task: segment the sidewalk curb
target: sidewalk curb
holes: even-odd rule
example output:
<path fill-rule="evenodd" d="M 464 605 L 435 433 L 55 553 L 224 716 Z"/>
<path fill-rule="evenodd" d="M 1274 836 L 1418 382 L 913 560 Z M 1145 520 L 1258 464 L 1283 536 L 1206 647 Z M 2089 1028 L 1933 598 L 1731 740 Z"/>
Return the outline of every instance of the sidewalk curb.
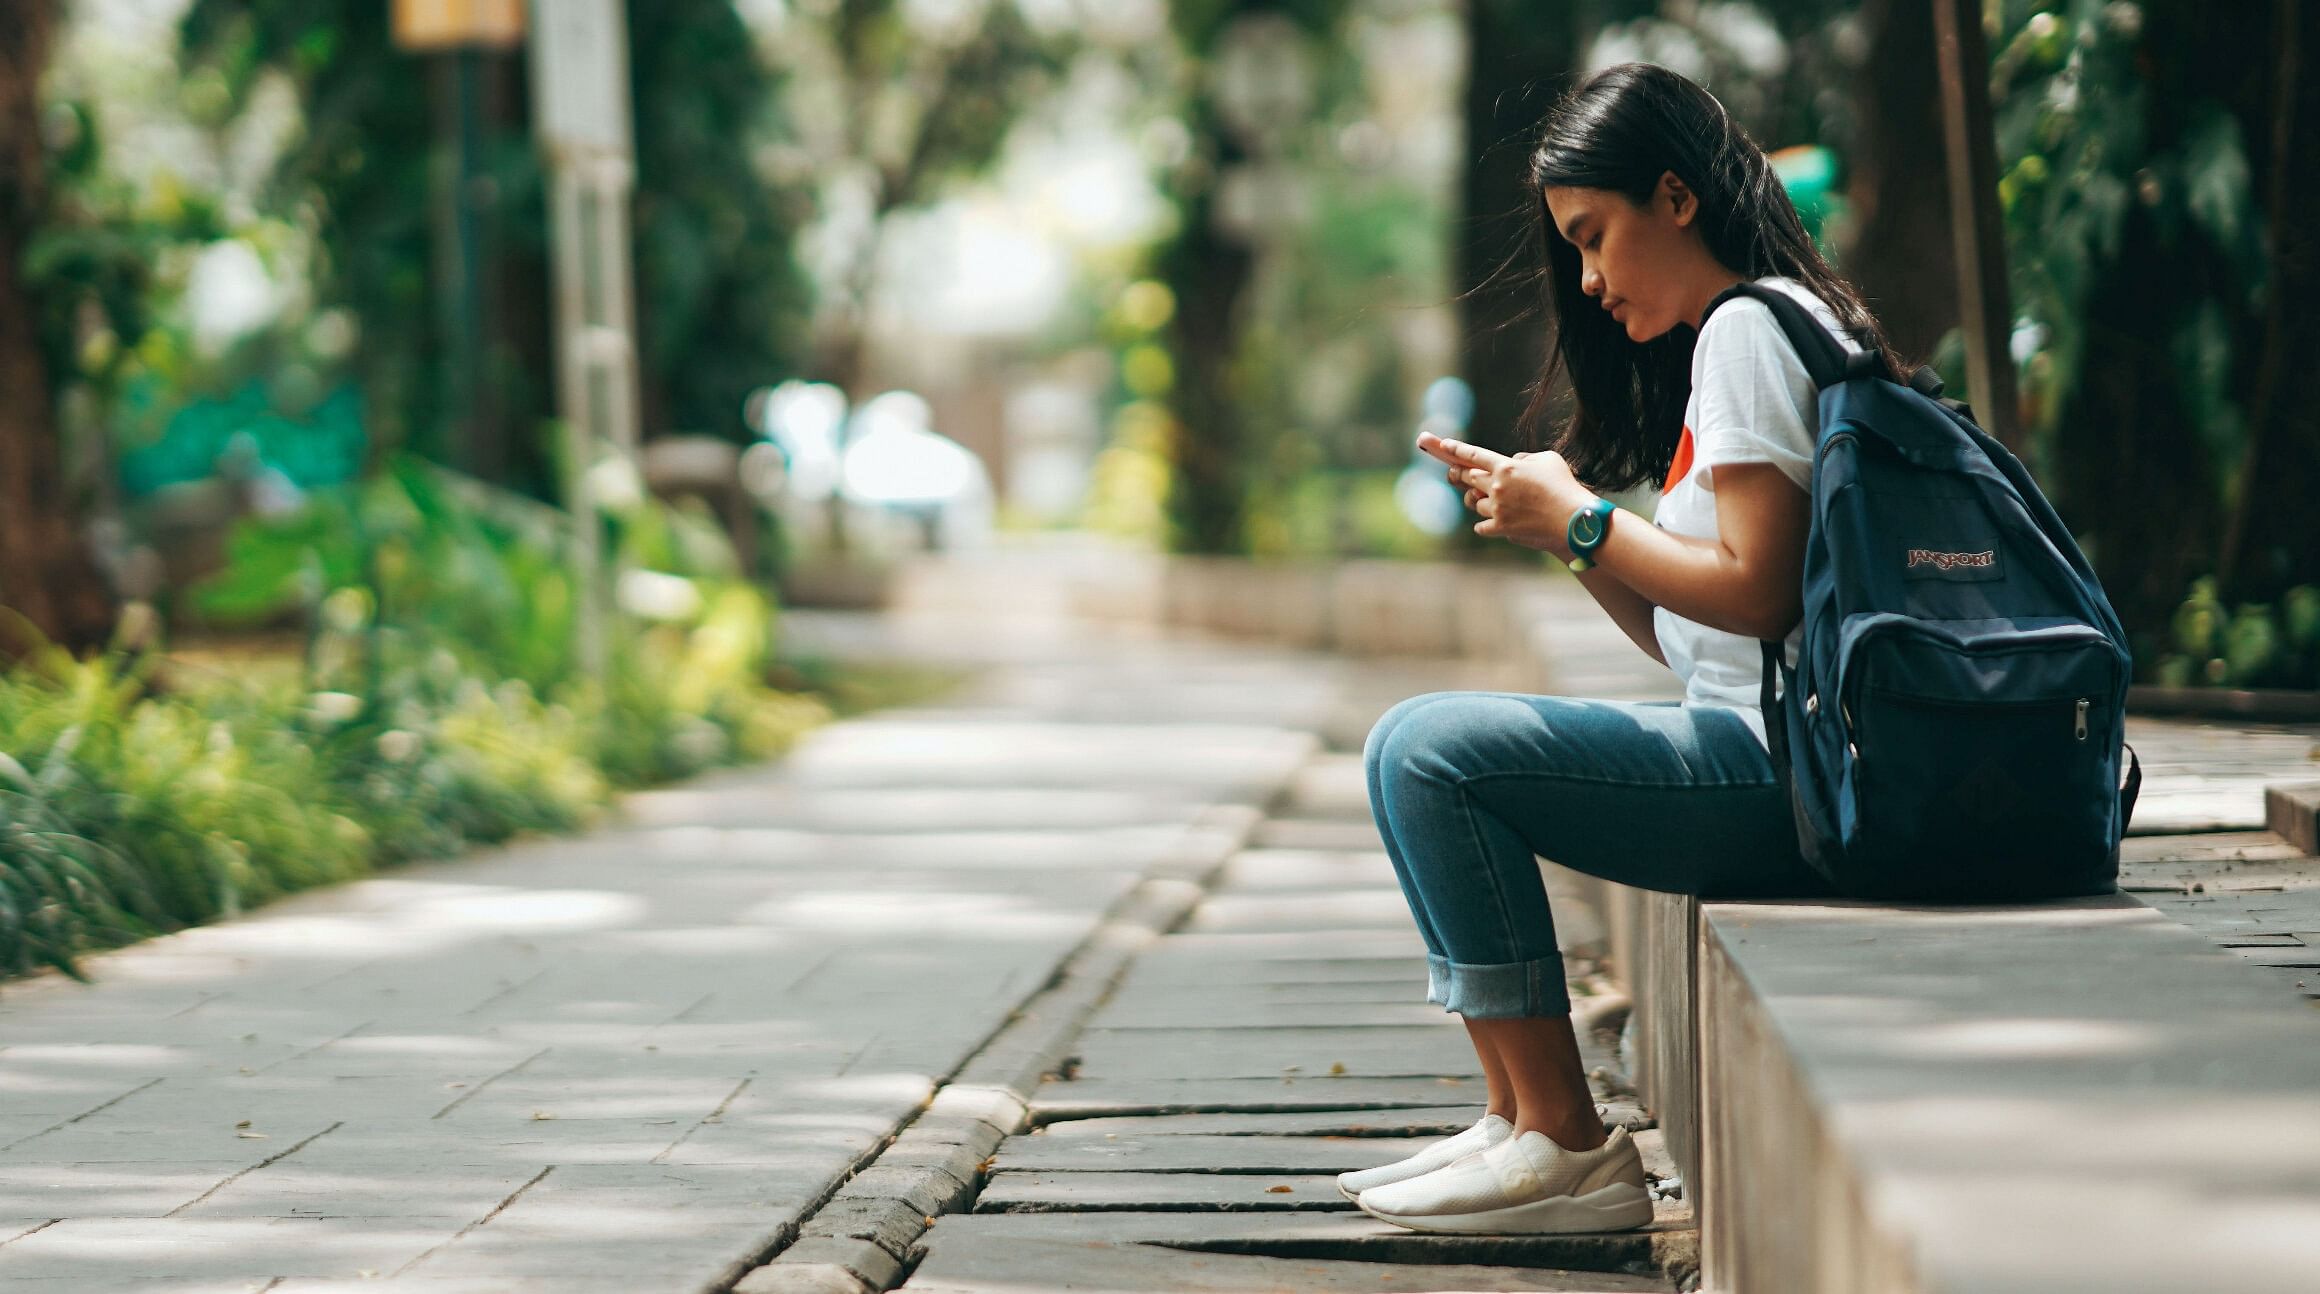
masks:
<path fill-rule="evenodd" d="M 2308 855 L 2320 853 L 2320 783 L 2270 784 L 2265 789 L 2266 826 Z"/>
<path fill-rule="evenodd" d="M 1242 801 L 1205 807 L 1166 856 L 1155 862 L 1062 962 L 1052 980 L 1031 995 L 938 1089 L 926 1109 L 773 1248 L 778 1250 L 728 1287 L 735 1294 L 876 1294 L 899 1285 L 916 1259 L 916 1241 L 939 1216 L 969 1204 L 981 1188 L 985 1164 L 1006 1138 L 1030 1128 L 1029 1102 L 1045 1077 L 1061 1069 L 1086 1022 L 1144 949 L 1189 917 L 1264 818 L 1263 806 Z M 1295 765 L 1300 768 L 1320 744 L 1315 738 Z M 1294 768 L 1274 788 L 1280 794 L 1289 788 Z"/>

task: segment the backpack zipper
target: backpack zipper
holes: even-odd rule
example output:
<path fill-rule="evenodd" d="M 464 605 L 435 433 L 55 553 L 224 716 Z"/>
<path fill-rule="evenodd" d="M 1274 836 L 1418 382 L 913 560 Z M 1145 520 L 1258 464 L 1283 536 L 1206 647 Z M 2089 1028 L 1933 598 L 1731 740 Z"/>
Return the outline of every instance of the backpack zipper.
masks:
<path fill-rule="evenodd" d="M 2089 727 L 2088 718 L 2091 701 L 2086 698 L 2078 698 L 2075 704 L 2075 726 L 2074 733 L 2076 741 L 2085 742 L 2089 735 Z"/>

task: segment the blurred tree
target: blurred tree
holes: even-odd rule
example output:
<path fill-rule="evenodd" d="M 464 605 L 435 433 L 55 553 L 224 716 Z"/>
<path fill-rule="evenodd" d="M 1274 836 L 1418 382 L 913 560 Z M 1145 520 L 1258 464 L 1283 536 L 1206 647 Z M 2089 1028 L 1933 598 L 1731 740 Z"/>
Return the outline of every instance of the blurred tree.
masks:
<path fill-rule="evenodd" d="M 0 600 L 50 640 L 73 651 L 102 643 L 114 618 L 110 593 L 82 539 L 64 482 L 48 358 L 42 342 L 39 307 L 28 290 L 27 256 L 46 213 L 47 165 L 39 87 L 50 54 L 55 15 L 52 0 L 15 0 L 0 9 L 0 390 L 7 394 L 0 402 Z M 12 652 L 27 647 L 13 633 L 0 635 L 0 649 Z"/>
<path fill-rule="evenodd" d="M 2308 213 L 2320 175 L 2320 75 L 2301 65 L 2301 57 L 2320 36 L 2320 0 L 2275 0 L 2269 94 L 2263 117 L 2242 109 L 2251 137 L 2269 150 L 2262 195 L 2270 260 L 2247 432 L 2218 563 L 2223 585 L 2232 597 L 2271 599 L 2286 587 L 2320 580 L 2320 418 L 2320 404 L 2292 386 L 2312 357 L 2320 355 L 2320 315 L 2305 306 L 2320 292 L 2320 240 Z"/>
<path fill-rule="evenodd" d="M 487 346 L 486 379 L 497 401 L 503 447 L 446 445 L 442 387 L 435 377 L 446 343 L 430 274 L 436 137 L 420 59 L 391 46 L 387 5 L 368 0 L 194 0 L 181 29 L 189 56 L 222 77 L 237 114 L 270 82 L 287 82 L 304 120 L 277 163 L 272 205 L 309 219 L 317 240 L 315 303 L 349 308 L 362 332 L 349 363 L 366 390 L 376 446 L 408 445 L 436 458 L 544 495 L 552 488 L 547 445 L 529 430 L 551 411 L 553 354 L 547 324 L 546 233 L 540 168 L 529 136 L 525 70 L 520 54 L 481 54 L 484 113 L 492 128 L 468 194 L 502 254 L 491 272 L 505 313 Z M 648 432 L 674 428 L 740 436 L 739 409 L 747 390 L 799 367 L 806 288 L 789 251 L 799 212 L 758 173 L 751 147 L 767 127 L 775 81 L 730 0 L 630 0 L 630 44 L 639 167 L 635 229 L 642 390 Z"/>
<path fill-rule="evenodd" d="M 2187 0 L 2125 4 L 2078 0 L 2054 7 L 2007 0 L 1992 48 L 2001 180 L 2017 314 L 2027 320 L 2022 393 L 2032 460 L 2084 542 L 2123 618 L 2149 642 L 2195 576 L 2216 569 L 2231 480 L 2248 443 L 2247 404 L 2264 344 L 2266 293 L 2294 280 L 2278 275 L 2267 285 L 2263 224 L 2252 189 L 2249 142 L 2270 137 L 2250 124 L 2269 120 L 2276 63 L 2249 64 L 2249 26 L 2216 20 L 2214 7 Z"/>
<path fill-rule="evenodd" d="M 1346 0 L 1178 0 L 1171 6 L 1171 25 L 1188 65 L 1183 114 L 1190 141 L 1187 159 L 1169 176 L 1168 191 L 1178 208 L 1178 230 L 1157 251 L 1154 264 L 1177 303 L 1168 336 L 1177 374 L 1172 393 L 1174 476 L 1169 503 L 1173 545 L 1182 552 L 1227 553 L 1243 549 L 1247 488 L 1255 442 L 1249 419 L 1255 385 L 1261 378 L 1243 356 L 1249 291 L 1258 259 L 1247 228 L 1229 219 L 1220 200 L 1225 182 L 1253 160 L 1246 126 L 1232 120 L 1218 58 L 1240 22 L 1268 17 L 1286 21 L 1295 32 L 1316 36 L 1332 33 L 1346 11 Z"/>
<path fill-rule="evenodd" d="M 857 401 L 869 396 L 865 329 L 890 215 L 934 202 L 948 183 L 990 164 L 1025 105 L 1050 88 L 1070 49 L 1066 35 L 1034 29 L 1010 0 L 979 0 L 934 18 L 935 8 L 891 0 L 835 0 L 818 20 L 795 14 L 785 29 L 784 43 L 812 42 L 819 47 L 788 50 L 793 66 L 814 67 L 828 115 L 818 124 L 797 113 L 825 185 L 825 206 L 859 205 L 836 272 L 825 278 L 814 367 Z"/>
<path fill-rule="evenodd" d="M 1474 0 L 1466 6 L 1469 69 L 1463 97 L 1467 163 L 1460 187 L 1461 209 L 1454 233 L 1463 376 L 1475 393 L 1470 439 L 1506 453 L 1537 446 L 1520 442 L 1517 426 L 1544 367 L 1548 341 L 1543 306 L 1541 249 L 1534 240 L 1539 198 L 1529 190 L 1528 170 L 1540 123 L 1556 98 L 1579 82 L 1587 46 L 1606 20 L 1635 17 L 1652 9 L 1651 0 L 1591 0 L 1550 14 L 1520 0 Z M 1464 547 L 1494 552 L 1504 548 L 1461 531 Z"/>
<path fill-rule="evenodd" d="M 1959 319 L 1958 288 L 1949 213 L 1949 186 L 1941 150 L 1940 89 L 1931 8 L 1922 0 L 1865 0 L 1859 12 L 1867 60 L 1855 82 L 1847 196 L 1852 214 L 1849 232 L 1837 248 L 1843 274 L 1863 293 L 1896 348 L 1911 357 L 1930 357 Z M 1964 373 L 1945 374 L 1962 395 Z"/>
<path fill-rule="evenodd" d="M 288 85 L 300 108 L 301 123 L 277 161 L 266 205 L 296 216 L 314 235 L 312 295 L 317 307 L 348 309 L 359 333 L 346 364 L 364 391 L 374 451 L 401 446 L 493 479 L 544 490 L 548 471 L 529 437 L 509 436 L 509 426 L 526 427 L 545 414 L 550 357 L 540 310 L 523 307 L 545 293 L 539 172 L 521 130 L 520 55 L 477 54 L 488 135 L 467 194 L 485 238 L 505 255 L 486 275 L 512 309 L 499 335 L 482 338 L 484 383 L 495 390 L 500 421 L 480 431 L 493 445 L 450 444 L 441 373 L 447 343 L 434 275 L 436 131 L 434 83 L 424 58 L 397 50 L 390 40 L 390 5 L 357 0 L 194 0 L 181 25 L 188 61 L 223 80 L 230 118 L 241 114 L 268 85 Z"/>
<path fill-rule="evenodd" d="M 755 156 L 763 138 L 784 131 L 778 104 L 779 77 L 768 67 L 732 0 L 630 0 L 630 36 L 637 120 L 638 178 L 634 226 L 645 432 L 681 431 L 738 436 L 742 403 L 751 390 L 806 366 L 812 291 L 793 253 L 796 232 L 807 217 L 807 194 L 768 178 Z"/>

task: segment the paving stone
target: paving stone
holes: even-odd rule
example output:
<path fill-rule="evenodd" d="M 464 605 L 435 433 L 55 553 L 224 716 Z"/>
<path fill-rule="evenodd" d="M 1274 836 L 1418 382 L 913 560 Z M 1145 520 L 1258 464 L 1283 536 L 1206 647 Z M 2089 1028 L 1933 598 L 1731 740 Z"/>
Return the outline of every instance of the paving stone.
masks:
<path fill-rule="evenodd" d="M 1202 1172 L 1051 1172 L 1003 1171 L 996 1174 L 976 1199 L 976 1213 L 1145 1211 L 1160 1210 L 1193 1212 L 1353 1210 L 1355 1206 L 1336 1189 L 1334 1174 L 1250 1174 Z"/>
<path fill-rule="evenodd" d="M 1292 964 L 1301 962 L 1364 961 L 1408 956 L 1418 959 L 1422 967 L 1424 946 L 1413 927 L 1388 927 L 1272 932 L 1196 932 L 1173 935 L 1145 955 L 1144 961 L 1158 967 L 1175 961 L 1236 960 Z"/>
<path fill-rule="evenodd" d="M 1318 850 L 1372 850 L 1380 848 L 1379 835 L 1372 821 L 1362 820 L 1301 818 L 1285 815 L 1268 819 L 1253 834 L 1251 843 L 1269 848 Z"/>
<path fill-rule="evenodd" d="M 1365 849 L 1305 849 L 1254 847 L 1241 849 L 1228 860 L 1220 886 L 1221 895 L 1238 896 L 1272 895 L 1279 892 L 1330 891 L 1349 888 L 1400 894 L 1388 854 L 1373 839 Z"/>
<path fill-rule="evenodd" d="M 1339 1005 L 1426 1006 L 1438 1017 L 1444 1014 L 1439 1007 L 1422 1002 L 1426 985 L 1422 967 L 1413 975 L 1408 964 L 1395 961 L 1390 977 L 1313 982 L 1239 984 L 1229 994 L 1215 991 L 1220 985 L 1133 978 L 1107 1000 L 1102 1022 L 1109 1022 L 1133 1011 L 1166 1009 L 1205 1004 L 1221 1011 L 1228 1007 L 1267 1010 L 1297 1007 L 1335 1007 Z"/>
<path fill-rule="evenodd" d="M 1209 986 L 1254 995 L 1271 988 L 1350 984 L 1400 986 L 1406 994 L 1414 983 L 1414 996 L 1422 1001 L 1428 980 L 1422 950 L 1412 956 L 1398 951 L 1383 955 L 1281 959 L 1248 958 L 1217 954 L 1205 957 L 1180 955 L 1173 937 L 1139 960 L 1126 978 L 1124 992 L 1152 987 Z"/>
<path fill-rule="evenodd" d="M 1440 1026 L 1453 1021 L 1439 1006 L 1413 999 L 1408 992 L 1397 994 L 1398 1001 L 1350 1001 L 1341 996 L 1337 1001 L 1284 1003 L 1243 997 L 1222 999 L 1214 993 L 1174 994 L 1175 1000 L 1124 1004 L 1116 1002 L 1099 1017 L 1103 1028 L 1121 1030 L 1146 1029 L 1233 1029 L 1275 1031 L 1296 1029 L 1383 1026 Z"/>
<path fill-rule="evenodd" d="M 991 1164 L 993 1173 L 1023 1172 L 1282 1173 L 1333 1173 L 1368 1168 L 1410 1156 L 1437 1139 L 1431 1136 L 1408 1138 L 1243 1135 L 1233 1136 L 1105 1134 L 1055 1137 L 1032 1135 L 1013 1138 L 1003 1145 Z"/>
<path fill-rule="evenodd" d="M 1614 1291 L 1673 1290 L 1666 1267 L 1696 1260 L 1695 1233 L 1662 1229 L 1606 1236 L 1466 1237 L 1420 1235 L 1352 1213 L 1318 1211 L 1307 1213 L 1107 1213 L 980 1214 L 942 1218 L 924 1239 L 927 1256 L 904 1288 L 916 1294 L 995 1294 L 1034 1287 L 1127 1292 L 1351 1289 L 1427 1291 L 1450 1289 Z"/>
<path fill-rule="evenodd" d="M 959 1241 L 934 1251 L 905 1288 L 920 1294 L 1012 1294 L 1025 1288 L 1068 1289 L 1090 1294 L 1269 1294 L 1286 1289 L 1322 1294 L 1343 1292 L 1478 1290 L 1503 1291 L 1562 1291 L 1595 1294 L 1674 1290 L 1672 1282 L 1623 1276 L 1456 1264 L 1408 1264 L 1191 1252 L 1151 1245 L 1014 1239 L 999 1242 Z"/>
<path fill-rule="evenodd" d="M 1336 932 L 1351 929 L 1377 929 L 1401 933 L 1412 925 L 1407 899 L 1397 890 L 1370 888 L 1331 893 L 1230 894 L 1207 900 L 1184 928 L 1189 932 L 1264 932 L 1318 930 Z"/>
<path fill-rule="evenodd" d="M 2242 831 L 2189 836 L 2160 835 L 2130 838 L 2121 843 L 2122 869 L 2158 862 L 2221 860 L 2283 860 L 2304 857 L 2304 852 L 2268 831 Z"/>
<path fill-rule="evenodd" d="M 96 1163 L 33 1162 L 0 1159 L 0 1216 L 50 1219 L 79 1217 L 159 1218 L 183 1207 L 250 1167 L 257 1155 L 240 1160 L 185 1163 L 147 1159 Z"/>
<path fill-rule="evenodd" d="M 1077 1072 L 1091 1079 L 1164 1078 L 1168 1079 L 1253 1078 L 1289 1074 L 1314 1077 L 1480 1076 L 1479 1063 L 1463 1031 L 1445 1017 L 1440 1025 L 1355 1028 L 1316 1027 L 1259 1034 L 1234 1029 L 1088 1029 L 1073 1048 L 1082 1061 Z"/>
<path fill-rule="evenodd" d="M 1480 1104 L 1361 1111 L 1341 1110 L 1241 1113 L 1184 1113 L 1154 1116 L 1123 1116 L 1060 1120 L 1043 1125 L 1039 1137 L 1052 1139 L 1194 1135 L 1207 1136 L 1421 1137 L 1447 1135 L 1468 1127 L 1480 1116 Z"/>
<path fill-rule="evenodd" d="M 1477 1108 L 1484 1099 L 1485 1087 L 1478 1078 L 1432 1077 L 1390 1079 L 1324 1076 L 1309 1078 L 1210 1079 L 1195 1081 L 1164 1079 L 1083 1079 L 1043 1086 L 1032 1103 L 1033 1121 L 1121 1116 L 1145 1116 L 1207 1112 L 1336 1111 L 1437 1107 L 1454 1094 L 1469 1094 Z"/>
<path fill-rule="evenodd" d="M 734 1287 L 736 1294 L 873 1294 L 880 1286 L 866 1282 L 849 1267 L 827 1263 L 778 1262 L 755 1270 Z M 847 1242 L 875 1252 L 876 1246 L 866 1242 Z"/>
<path fill-rule="evenodd" d="M 830 1273 L 817 1274 L 807 1269 L 818 1267 L 844 1273 L 862 1287 L 881 1291 L 898 1283 L 902 1265 L 900 1260 L 873 1242 L 829 1236 L 805 1236 L 782 1251 L 774 1264 L 759 1269 L 737 1285 L 734 1294 L 792 1294 L 815 1287 L 814 1282 L 830 1283 Z"/>
<path fill-rule="evenodd" d="M 141 1219 L 82 1217 L 62 1220 L 0 1248 L 0 1281 L 41 1280 L 79 1281 L 82 1290 L 110 1290 L 162 1275 L 187 1283 L 262 1281 L 278 1276 L 352 1277 L 389 1272 L 445 1240 L 457 1229 L 453 1225 L 381 1219 L 352 1224 L 275 1218 Z"/>
<path fill-rule="evenodd" d="M 837 1198 L 898 1199 L 908 1204 L 921 1215 L 939 1214 L 956 1208 L 972 1194 L 968 1181 L 979 1180 L 979 1172 L 966 1179 L 930 1166 L 890 1163 L 883 1157 L 855 1175 L 841 1187 Z"/>
<path fill-rule="evenodd" d="M 505 1205 L 494 1217 L 429 1250 L 410 1272 L 433 1277 L 496 1275 L 532 1276 L 625 1274 L 641 1288 L 692 1289 L 734 1276 L 754 1259 L 795 1236 L 800 1213 L 818 1196 L 821 1184 L 744 1167 L 556 1165 Z"/>
<path fill-rule="evenodd" d="M 830 1201 L 803 1224 L 805 1235 L 868 1240 L 898 1258 L 908 1253 L 919 1235 L 924 1231 L 931 1215 L 900 1198 L 840 1197 Z"/>
<path fill-rule="evenodd" d="M 1045 1124 L 1040 1136 L 1053 1139 L 1113 1136 L 1304 1136 L 1364 1138 L 1443 1137 L 1466 1129 L 1480 1117 L 1483 1108 L 1478 1096 L 1476 1103 L 1362 1111 L 1347 1110 L 1241 1113 L 1189 1113 L 1161 1116 L 1067 1119 Z M 1634 1131 L 1653 1126 L 1648 1116 L 1631 1102 L 1607 1106 L 1606 1127 L 1625 1126 Z"/>

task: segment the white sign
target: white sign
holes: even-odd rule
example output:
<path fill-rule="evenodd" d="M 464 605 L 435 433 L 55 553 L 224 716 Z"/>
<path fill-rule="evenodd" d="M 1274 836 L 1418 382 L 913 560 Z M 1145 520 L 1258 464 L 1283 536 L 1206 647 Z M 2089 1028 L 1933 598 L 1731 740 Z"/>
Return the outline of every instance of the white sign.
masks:
<path fill-rule="evenodd" d="M 629 66 L 625 19 L 620 0 L 531 0 L 533 12 L 530 46 L 536 132 L 551 155 L 575 153 L 629 155 L 632 151 Z"/>

